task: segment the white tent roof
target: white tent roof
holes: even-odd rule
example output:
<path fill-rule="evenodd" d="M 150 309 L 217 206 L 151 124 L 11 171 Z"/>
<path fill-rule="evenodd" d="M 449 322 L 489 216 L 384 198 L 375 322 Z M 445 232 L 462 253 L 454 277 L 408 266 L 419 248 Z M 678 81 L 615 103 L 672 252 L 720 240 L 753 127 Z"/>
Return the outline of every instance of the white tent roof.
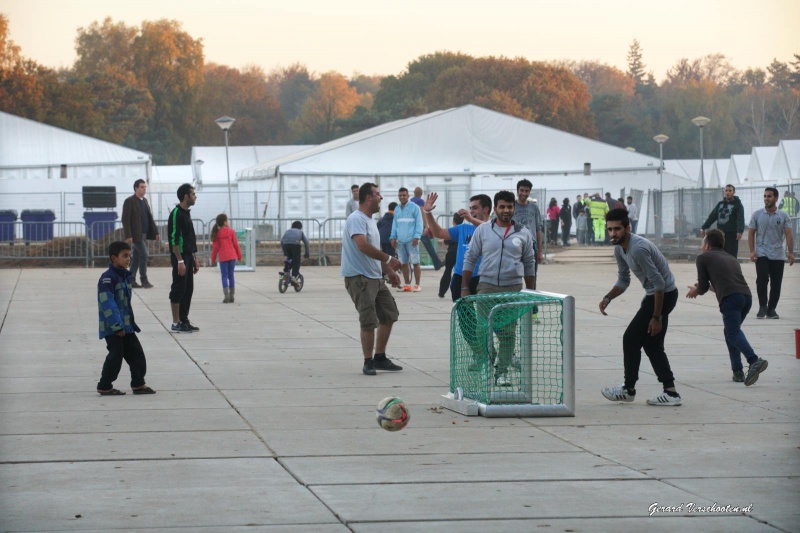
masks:
<path fill-rule="evenodd" d="M 282 145 L 280 146 L 231 146 L 227 149 L 230 160 L 230 171 L 231 181 L 235 182 L 237 173 L 244 169 L 315 147 L 310 145 Z M 220 147 L 193 147 L 191 160 L 195 168 L 195 175 L 200 177 L 200 182 L 205 185 L 227 184 L 226 147 Z M 198 161 L 203 161 L 202 165 L 195 164 Z"/>
<path fill-rule="evenodd" d="M 192 171 L 190 165 L 160 165 L 152 167 L 151 184 L 175 184 L 179 185 L 185 183 L 192 183 Z"/>
<path fill-rule="evenodd" d="M 88 165 L 122 164 L 139 163 L 146 164 L 149 160 L 149 154 L 135 150 L 6 113 L 0 111 L 0 167 L 7 168 Z"/>
<path fill-rule="evenodd" d="M 699 186 L 701 174 L 700 170 L 701 164 L 700 159 L 680 159 L 678 160 L 665 160 L 665 171 L 690 180 Z M 715 160 L 711 159 L 704 159 L 703 164 L 704 178 L 706 187 L 710 187 L 710 180 L 712 175 Z"/>
<path fill-rule="evenodd" d="M 773 147 L 753 147 L 747 172 L 746 179 L 751 182 L 768 180 L 770 176 L 772 167 L 778 150 L 777 146 Z"/>
<path fill-rule="evenodd" d="M 728 182 L 726 181 L 728 173 L 728 168 L 731 162 L 731 159 L 714 159 L 713 163 L 711 175 L 708 181 L 708 187 L 724 187 Z"/>
<path fill-rule="evenodd" d="M 770 175 L 770 180 L 782 182 L 787 182 L 790 180 L 796 180 L 800 179 L 800 140 L 783 140 L 779 142 L 778 149 Z"/>
<path fill-rule="evenodd" d="M 255 179 L 274 176 L 278 171 L 285 175 L 410 176 L 419 175 L 470 175 L 487 174 L 525 175 L 570 173 L 583 175 L 584 163 L 591 163 L 591 173 L 616 171 L 657 170 L 659 163 L 658 159 L 472 105 L 468 105 L 385 124 L 279 159 L 241 171 L 238 177 Z"/>
<path fill-rule="evenodd" d="M 745 183 L 745 181 L 751 155 L 749 154 L 732 154 L 730 160 L 730 164 L 728 168 L 728 173 L 726 183 L 730 183 L 736 185 Z"/>

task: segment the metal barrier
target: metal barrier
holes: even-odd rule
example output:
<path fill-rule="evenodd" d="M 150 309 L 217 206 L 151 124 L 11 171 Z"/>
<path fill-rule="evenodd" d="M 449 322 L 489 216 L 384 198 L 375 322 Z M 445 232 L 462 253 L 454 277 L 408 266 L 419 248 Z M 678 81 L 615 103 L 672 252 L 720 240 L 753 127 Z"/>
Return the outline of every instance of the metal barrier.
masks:
<path fill-rule="evenodd" d="M 237 232 L 250 228 L 255 242 L 256 261 L 259 257 L 283 257 L 283 252 L 280 243 L 282 237 L 286 230 L 290 228 L 293 222 L 300 221 L 303 225 L 302 229 L 309 241 L 310 254 L 316 257 L 319 264 L 323 264 L 324 253 L 323 224 L 314 218 L 294 219 L 232 218 L 229 222 L 229 226 Z M 210 237 L 210 232 L 216 222 L 214 218 L 205 223 L 205 229 L 208 233 L 207 248 L 204 254 L 210 264 L 210 256 L 212 244 Z"/>
<path fill-rule="evenodd" d="M 16 221 L 3 224 L 13 224 L 13 231 L 9 231 L 6 236 L 8 240 L 0 243 L 0 260 L 28 261 L 57 260 L 84 261 L 87 267 L 89 262 L 91 243 L 86 234 L 86 225 L 82 222 L 26 222 Z"/>

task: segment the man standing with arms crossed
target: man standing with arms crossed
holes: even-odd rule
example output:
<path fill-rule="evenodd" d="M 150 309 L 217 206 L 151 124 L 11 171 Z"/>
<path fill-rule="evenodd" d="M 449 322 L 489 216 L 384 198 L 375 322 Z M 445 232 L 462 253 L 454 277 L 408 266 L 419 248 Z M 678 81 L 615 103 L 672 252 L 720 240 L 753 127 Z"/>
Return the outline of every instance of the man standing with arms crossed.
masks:
<path fill-rule="evenodd" d="M 147 279 L 147 269 L 148 253 L 146 240 L 153 240 L 160 241 L 160 236 L 157 231 L 150 207 L 146 197 L 147 183 L 142 179 L 137 179 L 134 184 L 134 194 L 124 200 L 121 216 L 125 241 L 132 246 L 132 260 L 130 269 L 133 281 L 132 287 L 148 289 L 154 287 Z M 136 283 L 136 271 L 140 272 L 141 285 Z"/>
<path fill-rule="evenodd" d="M 479 259 L 481 260 L 481 279 L 477 286 L 477 294 L 489 294 L 507 292 L 518 292 L 522 290 L 524 281 L 525 288 L 532 290 L 535 288 L 535 258 L 532 234 L 522 224 L 513 221 L 515 202 L 514 194 L 509 191 L 499 191 L 494 198 L 495 220 L 480 225 L 475 230 L 463 264 L 462 279 L 462 297 L 470 294 L 470 282 Z M 515 324 L 512 324 L 496 332 L 500 340 L 499 355 L 495 370 L 495 383 L 500 386 L 508 386 L 512 385 L 508 375 L 508 368 L 512 361 L 515 339 Z"/>
<path fill-rule="evenodd" d="M 187 183 L 179 187 L 177 193 L 180 202 L 171 212 L 168 222 L 168 233 L 171 252 L 170 257 L 172 268 L 172 284 L 169 296 L 173 320 L 170 332 L 177 333 L 191 333 L 200 330 L 191 324 L 188 317 L 193 293 L 193 278 L 200 268 L 199 263 L 196 258 L 197 247 L 195 233 L 189 208 L 196 203 L 196 196 L 194 188 Z"/>
<path fill-rule="evenodd" d="M 780 297 L 784 266 L 787 256 L 783 246 L 784 235 L 788 246 L 788 261 L 790 266 L 794 264 L 793 237 L 789 216 L 783 211 L 778 210 L 776 204 L 779 196 L 776 188 L 766 187 L 763 198 L 765 207 L 754 212 L 749 223 L 748 242 L 750 253 L 750 260 L 756 263 L 757 277 L 756 281 L 759 304 L 758 318 L 779 319 L 776 309 Z"/>
<path fill-rule="evenodd" d="M 359 206 L 359 186 L 355 184 L 351 186 L 351 199 L 347 201 L 346 208 L 346 213 L 345 217 L 349 217 L 354 211 L 358 210 Z"/>
<path fill-rule="evenodd" d="M 613 299 L 625 292 L 630 284 L 631 272 L 641 281 L 646 294 L 637 312 L 623 335 L 624 367 L 625 375 L 623 384 L 602 389 L 603 396 L 612 401 L 633 402 L 636 394 L 635 386 L 641 361 L 641 349 L 645 351 L 664 390 L 663 394 L 647 400 L 647 405 L 664 406 L 681 406 L 682 400 L 675 388 L 674 379 L 664 347 L 664 341 L 668 325 L 668 317 L 677 303 L 678 293 L 674 278 L 665 259 L 656 246 L 647 239 L 631 233 L 627 211 L 623 207 L 609 211 L 605 216 L 607 228 L 611 241 L 615 246 L 614 251 L 618 269 L 618 280 L 599 305 L 600 312 L 605 316 L 607 307 Z"/>
<path fill-rule="evenodd" d="M 379 212 L 382 198 L 377 185 L 367 182 L 359 188 L 359 209 L 348 217 L 342 236 L 341 274 L 345 280 L 345 286 L 359 314 L 360 338 L 364 360 L 362 371 L 364 375 L 376 375 L 376 370 L 398 371 L 403 369 L 388 359 L 385 352 L 393 325 L 400 317 L 395 301 L 383 279 L 384 273 L 393 287 L 400 286 L 400 279 L 396 271 L 400 266 L 400 261 L 380 250 L 380 235 L 373 215 Z"/>
<path fill-rule="evenodd" d="M 517 197 L 514 207 L 514 220 L 528 229 L 533 239 L 536 264 L 534 276 L 538 273 L 538 264 L 544 261 L 544 256 L 541 250 L 544 226 L 544 220 L 536 202 L 529 201 L 529 197 L 532 190 L 532 184 L 528 179 L 524 179 L 517 182 Z"/>

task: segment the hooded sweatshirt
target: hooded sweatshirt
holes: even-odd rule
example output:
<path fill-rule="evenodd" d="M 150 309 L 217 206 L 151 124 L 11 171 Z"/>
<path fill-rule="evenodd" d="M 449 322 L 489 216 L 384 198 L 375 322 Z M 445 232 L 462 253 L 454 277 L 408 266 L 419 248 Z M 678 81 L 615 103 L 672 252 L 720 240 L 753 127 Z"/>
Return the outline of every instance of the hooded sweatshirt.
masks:
<path fill-rule="evenodd" d="M 521 283 L 523 276 L 535 276 L 535 255 L 533 249 L 533 238 L 529 230 L 521 224 L 512 222 L 511 226 L 507 228 L 499 226 L 494 220 L 478 226 L 475 230 L 465 257 L 463 267 L 463 271 L 474 271 L 479 258 L 481 259 L 480 271 L 481 281 L 498 286 L 508 286 Z"/>
<path fill-rule="evenodd" d="M 702 226 L 703 231 L 707 229 L 716 221 L 718 229 L 726 233 L 743 233 L 745 225 L 744 218 L 744 208 L 738 196 L 734 196 L 733 200 L 730 202 L 724 199 L 718 203 Z"/>

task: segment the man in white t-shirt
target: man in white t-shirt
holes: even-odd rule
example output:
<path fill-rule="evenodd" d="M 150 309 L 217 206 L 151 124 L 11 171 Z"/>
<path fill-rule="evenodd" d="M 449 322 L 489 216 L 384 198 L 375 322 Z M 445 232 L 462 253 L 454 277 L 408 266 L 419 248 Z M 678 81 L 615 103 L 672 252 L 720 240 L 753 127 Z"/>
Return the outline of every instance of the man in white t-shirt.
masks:
<path fill-rule="evenodd" d="M 401 267 L 399 260 L 382 251 L 380 245 L 380 234 L 372 215 L 379 212 L 382 198 L 377 185 L 365 182 L 359 189 L 359 208 L 347 218 L 342 238 L 341 274 L 345 279 L 345 286 L 359 314 L 360 336 L 364 361 L 362 372 L 366 375 L 376 375 L 376 370 L 398 371 L 403 369 L 388 359 L 385 352 L 394 322 L 398 320 L 399 314 L 394 298 L 384 282 L 383 275 L 387 277 L 393 287 L 400 286 L 400 278 L 396 271 Z"/>

